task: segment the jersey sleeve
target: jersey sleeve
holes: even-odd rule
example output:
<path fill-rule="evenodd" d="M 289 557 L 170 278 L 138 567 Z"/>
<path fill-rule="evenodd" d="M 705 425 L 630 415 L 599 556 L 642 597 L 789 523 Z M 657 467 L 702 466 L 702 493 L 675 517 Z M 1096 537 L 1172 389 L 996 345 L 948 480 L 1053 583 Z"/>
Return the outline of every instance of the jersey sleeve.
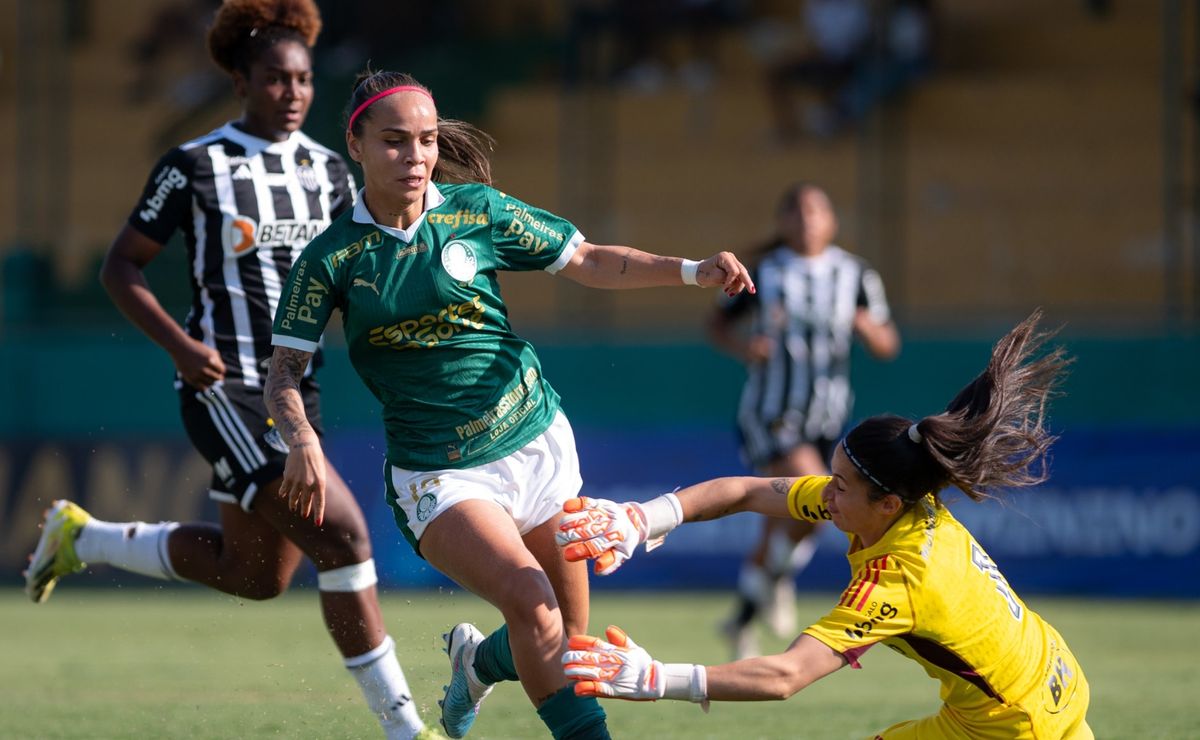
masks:
<path fill-rule="evenodd" d="M 836 607 L 820 620 L 803 631 L 845 657 L 852 666 L 858 667 L 857 658 L 873 645 L 885 639 L 910 633 L 914 626 L 914 617 L 907 582 L 895 556 L 886 554 L 865 562 L 842 595 Z"/>
<path fill-rule="evenodd" d="M 875 323 L 884 324 L 890 320 L 890 308 L 887 301 L 882 279 L 879 273 L 869 265 L 864 264 L 860 278 L 860 282 L 857 303 L 859 307 L 866 308 L 870 316 Z"/>
<path fill-rule="evenodd" d="M 182 150 L 175 148 L 162 157 L 153 169 L 145 185 L 137 204 L 129 216 L 128 223 L 139 232 L 161 244 L 165 244 L 190 215 L 192 196 L 192 166 Z"/>
<path fill-rule="evenodd" d="M 568 263 L 578 246 L 584 241 L 584 237 L 572 223 L 551 213 L 526 204 L 504 193 L 488 188 L 488 195 L 493 246 L 499 266 L 503 269 L 516 271 L 541 270 L 556 273 Z"/>
<path fill-rule="evenodd" d="M 795 481 L 788 493 L 788 507 L 793 518 L 808 521 L 814 523 L 831 519 L 829 512 L 822 504 L 821 493 L 830 480 L 831 476 L 802 476 Z"/>
<path fill-rule="evenodd" d="M 276 311 L 272 334 L 272 345 L 279 346 L 315 353 L 325 327 L 340 299 L 336 277 L 318 239 L 307 246 L 291 269 Z"/>
<path fill-rule="evenodd" d="M 333 189 L 330 199 L 330 217 L 332 221 L 354 206 L 357 189 L 353 175 L 341 157 L 331 158 L 329 165 L 330 179 Z"/>

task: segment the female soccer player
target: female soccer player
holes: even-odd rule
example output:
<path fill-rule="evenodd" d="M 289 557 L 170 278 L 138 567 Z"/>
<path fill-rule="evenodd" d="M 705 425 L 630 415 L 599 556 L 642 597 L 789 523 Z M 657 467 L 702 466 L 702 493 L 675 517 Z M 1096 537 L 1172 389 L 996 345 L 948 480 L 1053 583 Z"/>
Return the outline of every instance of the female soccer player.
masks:
<path fill-rule="evenodd" d="M 799 181 L 784 190 L 776 212 L 777 236 L 770 241 L 751 275 L 760 290 L 721 301 L 707 325 L 712 343 L 743 362 L 748 371 L 738 408 L 737 421 L 743 459 L 760 475 L 772 478 L 827 474 L 829 458 L 850 417 L 853 401 L 849 363 L 855 335 L 876 359 L 890 360 L 898 354 L 901 340 L 891 317 L 879 273 L 858 257 L 833 244 L 839 225 L 829 196 L 817 186 Z M 735 659 L 758 654 L 753 618 L 762 616 L 779 637 L 795 634 L 794 578 L 812 557 L 816 547 L 815 525 L 807 521 L 766 518 L 760 539 L 743 564 L 739 578 L 737 607 L 724 629 L 733 643 Z M 748 322 L 749 332 L 737 331 Z"/>
<path fill-rule="evenodd" d="M 304 554 L 316 564 L 322 612 L 330 634 L 389 738 L 411 738 L 425 731 L 381 615 L 376 592 L 376 575 L 364 516 L 343 480 L 329 468 L 328 507 L 316 522 L 297 515 L 278 494 L 287 451 L 263 403 L 263 382 L 271 350 L 270 328 L 281 287 L 302 247 L 353 203 L 353 182 L 343 159 L 300 132 L 313 97 L 311 51 L 322 22 L 312 0 L 228 0 L 219 8 L 207 38 L 213 60 L 230 75 L 243 112 L 240 119 L 169 151 L 156 166 L 140 200 L 108 252 L 100 278 L 114 301 L 129 319 L 172 356 L 184 426 L 195 447 L 213 465 L 211 496 L 219 502 L 221 523 L 112 523 L 95 520 L 73 502 L 57 501 L 49 512 L 27 575 L 27 590 L 36 603 L 46 600 L 59 577 L 82 569 L 85 563 L 103 563 L 157 578 L 191 580 L 246 599 L 269 599 L 285 591 Z M 191 266 L 192 307 L 183 329 L 164 311 L 141 273 L 177 230 L 184 234 Z M 317 430 L 321 427 L 317 384 L 306 367 L 300 386 L 301 402 Z"/>
<path fill-rule="evenodd" d="M 855 427 L 835 449 L 831 477 L 715 479 L 639 505 L 584 499 L 569 501 L 561 533 L 567 559 L 595 557 L 604 573 L 616 569 L 639 542 L 660 538 L 680 522 L 705 520 L 745 511 L 812 521 L 829 520 L 847 534 L 854 577 L 832 612 L 803 632 L 784 653 L 710 667 L 655 662 L 619 628 L 609 627 L 606 638 L 573 636 L 562 661 L 579 695 L 630 699 L 739 700 L 784 699 L 848 664 L 857 668 L 859 655 L 880 642 L 916 661 L 941 684 L 942 710 L 935 715 L 898 724 L 879 733 L 878 738 L 1092 738 L 1085 716 L 1090 694 L 1083 672 L 1061 636 L 1017 596 L 991 558 L 943 505 L 938 492 L 951 484 L 978 502 L 996 488 L 1033 485 L 1046 479 L 1044 457 L 1053 439 L 1043 427 L 1044 407 L 1067 361 L 1059 348 L 1035 360 L 1033 356 L 1047 336 L 1037 331 L 1038 311 L 996 344 L 988 368 L 954 397 L 945 412 L 914 421 L 894 416 L 874 416 Z"/>
<path fill-rule="evenodd" d="M 300 380 L 334 307 L 341 308 L 351 362 L 382 405 L 387 444 L 386 486 L 397 524 L 414 549 L 440 571 L 499 608 L 506 624 L 486 639 L 472 625 L 458 624 L 447 637 L 453 676 L 443 703 L 442 723 L 453 738 L 465 735 L 492 683 L 518 678 L 555 738 L 607 738 L 604 714 L 596 701 L 574 696 L 559 660 L 568 635 L 588 622 L 588 582 L 583 564 L 565 563 L 554 541 L 562 506 L 581 486 L 573 432 L 530 344 L 513 333 L 496 279 L 500 270 L 545 270 L 593 287 L 628 288 L 677 284 L 721 285 L 729 294 L 753 287 L 747 271 L 730 252 L 700 262 L 652 255 L 627 247 L 590 244 L 571 223 L 490 187 L 489 136 L 462 122 L 440 119 L 431 92 L 406 73 L 378 72 L 360 75 L 347 108 L 347 147 L 362 168 L 365 186 L 352 213 L 341 218 L 306 248 L 289 277 L 277 314 L 267 400 L 290 448 L 282 491 L 305 514 L 320 518 L 325 505 L 325 461 L 302 402 Z"/>

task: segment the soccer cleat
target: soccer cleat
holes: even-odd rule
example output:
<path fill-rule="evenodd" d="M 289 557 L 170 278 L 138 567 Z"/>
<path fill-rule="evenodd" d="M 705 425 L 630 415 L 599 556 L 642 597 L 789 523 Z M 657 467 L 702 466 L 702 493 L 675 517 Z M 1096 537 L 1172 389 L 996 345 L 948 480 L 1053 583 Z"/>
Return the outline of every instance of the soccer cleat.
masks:
<path fill-rule="evenodd" d="M 476 650 L 485 638 L 477 628 L 468 623 L 459 623 L 447 634 L 442 634 L 446 644 L 445 650 L 450 657 L 452 674 L 450 684 L 444 688 L 446 694 L 438 703 L 442 711 L 441 722 L 449 738 L 461 738 L 466 735 L 475 720 L 482 702 L 491 691 L 493 686 L 478 681 L 473 665 Z"/>
<path fill-rule="evenodd" d="M 413 740 L 446 740 L 446 737 L 439 731 L 435 728 L 426 726 L 413 737 Z"/>
<path fill-rule="evenodd" d="M 48 599 L 59 578 L 82 570 L 87 565 L 79 560 L 75 552 L 75 541 L 91 517 L 87 512 L 74 503 L 64 500 L 56 500 L 45 514 L 41 535 L 36 548 L 30 559 L 29 567 L 24 573 L 26 581 L 25 591 L 34 603 L 42 603 Z"/>

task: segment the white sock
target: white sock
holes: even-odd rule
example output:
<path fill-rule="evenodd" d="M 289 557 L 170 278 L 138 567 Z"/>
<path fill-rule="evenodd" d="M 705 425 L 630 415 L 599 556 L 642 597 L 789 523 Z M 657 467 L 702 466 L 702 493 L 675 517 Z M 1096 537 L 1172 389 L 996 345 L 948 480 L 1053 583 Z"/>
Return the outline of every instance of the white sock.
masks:
<path fill-rule="evenodd" d="M 124 570 L 163 580 L 181 580 L 171 565 L 167 547 L 167 540 L 171 532 L 180 525 L 176 522 L 163 522 L 152 524 L 140 522 L 113 523 L 91 518 L 84 527 L 75 543 L 75 551 L 81 561 L 91 564 L 105 563 Z"/>
<path fill-rule="evenodd" d="M 394 641 L 389 635 L 379 646 L 365 654 L 345 659 L 345 665 L 359 684 L 370 709 L 378 718 L 388 740 L 410 740 L 425 727 L 418 712 L 407 681 L 395 654 Z"/>
<path fill-rule="evenodd" d="M 739 573 L 738 586 L 738 593 L 748 601 L 760 606 L 767 602 L 771 585 L 767 576 L 763 569 L 750 563 L 744 563 Z"/>
<path fill-rule="evenodd" d="M 796 544 L 790 555 L 790 569 L 792 574 L 796 574 L 804 570 L 811 561 L 814 556 L 818 546 L 818 538 L 814 535 L 810 535 Z"/>
<path fill-rule="evenodd" d="M 814 533 L 805 537 L 798 542 L 793 542 L 788 534 L 783 532 L 774 532 L 768 542 L 768 549 L 765 568 L 772 577 L 793 577 L 805 568 L 813 558 L 818 546 L 818 536 Z"/>

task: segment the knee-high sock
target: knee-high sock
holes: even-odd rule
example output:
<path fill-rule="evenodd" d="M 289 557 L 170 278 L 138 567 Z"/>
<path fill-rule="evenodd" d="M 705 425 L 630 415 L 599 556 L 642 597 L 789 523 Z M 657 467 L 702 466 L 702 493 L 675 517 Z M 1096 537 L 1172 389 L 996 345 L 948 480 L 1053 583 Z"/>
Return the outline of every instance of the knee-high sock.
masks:
<path fill-rule="evenodd" d="M 595 697 L 579 697 L 575 695 L 573 685 L 568 685 L 560 690 L 538 708 L 538 714 L 551 732 L 554 740 L 610 740 L 606 724 L 606 714 Z"/>
<path fill-rule="evenodd" d="M 487 637 L 478 647 L 475 654 L 474 665 L 475 672 L 480 681 L 487 684 L 492 684 L 507 680 L 519 680 L 513 659 L 509 638 L 507 625 L 504 624 Z"/>
<path fill-rule="evenodd" d="M 345 659 L 345 665 L 358 683 L 370 709 L 378 719 L 388 740 L 410 740 L 425 727 L 414 703 L 408 683 L 395 654 L 394 641 L 390 636 L 386 636 L 383 642 L 376 648 L 362 655 Z"/>

